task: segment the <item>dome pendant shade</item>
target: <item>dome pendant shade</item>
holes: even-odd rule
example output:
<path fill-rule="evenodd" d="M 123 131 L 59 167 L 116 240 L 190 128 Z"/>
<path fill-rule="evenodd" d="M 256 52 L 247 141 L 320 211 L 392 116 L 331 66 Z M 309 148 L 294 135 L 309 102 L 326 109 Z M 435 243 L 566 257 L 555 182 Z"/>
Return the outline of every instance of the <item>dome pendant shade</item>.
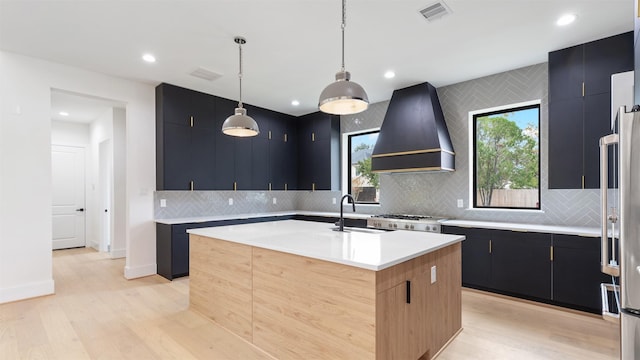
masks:
<path fill-rule="evenodd" d="M 246 39 L 242 37 L 238 36 L 234 38 L 234 42 L 239 46 L 239 71 L 238 75 L 239 85 L 239 98 L 238 107 L 235 108 L 234 115 L 229 116 L 223 123 L 222 128 L 223 133 L 230 136 L 241 137 L 249 137 L 259 135 L 259 130 L 258 125 L 254 119 L 247 115 L 247 110 L 242 107 L 242 76 L 243 70 L 242 63 L 242 45 L 246 43 Z"/>
<path fill-rule="evenodd" d="M 222 126 L 222 132 L 227 135 L 239 137 L 248 137 L 255 136 L 259 134 L 259 129 L 257 124 L 255 120 L 246 114 L 246 109 L 240 107 L 235 109 L 234 115 L 228 117 L 224 122 Z"/>
<path fill-rule="evenodd" d="M 357 83 L 350 81 L 350 73 L 347 71 L 341 71 L 336 74 L 336 81 L 328 85 L 321 93 L 319 101 L 319 108 L 322 112 L 337 115 L 344 115 L 360 113 L 368 108 L 369 101 L 365 90 Z"/>

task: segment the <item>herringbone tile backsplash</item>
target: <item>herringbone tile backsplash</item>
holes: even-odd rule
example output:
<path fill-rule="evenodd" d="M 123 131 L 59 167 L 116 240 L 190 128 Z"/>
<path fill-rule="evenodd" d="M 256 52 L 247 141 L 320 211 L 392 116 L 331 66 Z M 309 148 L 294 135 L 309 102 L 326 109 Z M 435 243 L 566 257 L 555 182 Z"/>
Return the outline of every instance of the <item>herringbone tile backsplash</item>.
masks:
<path fill-rule="evenodd" d="M 456 171 L 451 173 L 431 173 L 385 174 L 381 176 L 381 203 L 379 207 L 361 207 L 358 212 L 428 214 L 460 219 L 579 226 L 599 226 L 599 190 L 549 190 L 547 173 L 548 155 L 548 133 L 547 64 L 543 63 L 452 85 L 438 88 L 439 97 L 456 154 Z M 469 112 L 489 108 L 523 102 L 541 99 L 541 201 L 542 211 L 518 211 L 468 210 L 469 186 Z M 164 191 L 155 193 L 155 218 L 168 218 L 294 210 L 323 211 L 338 211 L 338 206 L 332 203 L 333 198 L 340 199 L 341 193 L 337 191 L 282 191 L 264 192 L 197 191 L 193 192 Z M 341 117 L 342 133 L 381 127 L 389 101 L 373 104 L 363 113 Z M 167 208 L 159 208 L 159 198 L 167 199 Z M 464 208 L 457 208 L 457 199 L 464 199 Z M 228 206 L 228 198 L 234 198 L 234 206 Z M 272 203 L 272 197 L 277 197 L 277 206 Z"/>

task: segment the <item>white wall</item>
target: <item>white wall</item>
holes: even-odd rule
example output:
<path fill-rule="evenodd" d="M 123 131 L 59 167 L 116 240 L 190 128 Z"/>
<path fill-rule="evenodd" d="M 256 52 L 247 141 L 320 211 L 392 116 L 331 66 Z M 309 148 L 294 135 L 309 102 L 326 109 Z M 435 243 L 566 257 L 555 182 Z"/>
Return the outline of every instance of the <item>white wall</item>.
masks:
<path fill-rule="evenodd" d="M 155 149 L 154 86 L 139 83 L 63 65 L 0 51 L 0 153 L 0 303 L 53 293 L 51 242 L 51 147 L 50 93 L 52 88 L 90 95 L 126 103 L 126 145 L 127 151 L 126 172 L 126 250 L 127 258 L 123 276 L 131 278 L 156 274 L 155 251 L 155 228 L 153 220 L 153 190 L 155 186 Z"/>
<path fill-rule="evenodd" d="M 52 144 L 59 145 L 86 147 L 90 141 L 90 129 L 89 124 L 61 121 L 52 121 L 51 134 L 51 140 Z"/>
<path fill-rule="evenodd" d="M 127 220 L 126 163 L 127 150 L 126 141 L 126 112 L 124 109 L 114 108 L 113 111 L 113 166 L 113 183 L 114 189 L 112 218 L 113 226 L 111 250 L 111 254 L 113 258 L 117 258 L 126 256 L 126 246 Z"/>

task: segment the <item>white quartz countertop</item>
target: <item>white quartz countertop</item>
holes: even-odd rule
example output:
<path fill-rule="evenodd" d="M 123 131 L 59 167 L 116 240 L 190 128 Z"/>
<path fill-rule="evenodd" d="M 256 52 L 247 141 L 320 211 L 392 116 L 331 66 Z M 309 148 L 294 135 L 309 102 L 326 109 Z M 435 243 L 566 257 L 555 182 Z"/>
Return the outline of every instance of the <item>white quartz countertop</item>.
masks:
<path fill-rule="evenodd" d="M 333 231 L 334 225 L 325 223 L 293 220 L 224 226 L 186 230 L 188 233 L 303 256 L 378 271 L 464 240 L 464 236 L 424 232 L 401 231 L 385 231 L 366 229 L 352 229 L 348 232 Z"/>
<path fill-rule="evenodd" d="M 587 227 L 567 226 L 547 225 L 512 223 L 488 221 L 456 220 L 449 220 L 442 222 L 442 225 L 449 226 L 454 226 L 476 228 L 481 228 L 502 230 L 523 231 L 527 231 L 545 233 L 550 233 L 582 236 L 587 237 L 599 237 L 601 232 L 600 227 Z"/>
<path fill-rule="evenodd" d="M 243 219 L 278 216 L 286 216 L 301 215 L 314 216 L 339 217 L 339 212 L 324 212 L 302 211 L 284 211 L 282 212 L 254 213 L 222 215 L 213 216 L 193 217 L 162 219 L 156 219 L 154 222 L 169 225 L 189 223 L 197 223 L 213 221 L 217 221 L 237 219 Z M 344 218 L 357 219 L 366 219 L 372 216 L 371 214 L 356 212 L 355 213 L 349 210 L 345 209 L 344 214 Z"/>

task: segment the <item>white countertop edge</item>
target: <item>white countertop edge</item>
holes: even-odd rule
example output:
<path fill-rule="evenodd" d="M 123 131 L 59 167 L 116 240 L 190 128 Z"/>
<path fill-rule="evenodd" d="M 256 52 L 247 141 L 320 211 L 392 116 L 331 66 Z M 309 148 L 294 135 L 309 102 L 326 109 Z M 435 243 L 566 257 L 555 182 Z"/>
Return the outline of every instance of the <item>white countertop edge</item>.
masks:
<path fill-rule="evenodd" d="M 601 233 L 599 227 L 585 227 L 573 226 L 551 225 L 526 224 L 518 223 L 509 223 L 486 221 L 462 220 L 449 220 L 442 222 L 442 225 L 449 226 L 470 227 L 502 230 L 521 231 L 527 231 L 545 233 L 572 235 L 587 237 L 599 237 Z"/>

